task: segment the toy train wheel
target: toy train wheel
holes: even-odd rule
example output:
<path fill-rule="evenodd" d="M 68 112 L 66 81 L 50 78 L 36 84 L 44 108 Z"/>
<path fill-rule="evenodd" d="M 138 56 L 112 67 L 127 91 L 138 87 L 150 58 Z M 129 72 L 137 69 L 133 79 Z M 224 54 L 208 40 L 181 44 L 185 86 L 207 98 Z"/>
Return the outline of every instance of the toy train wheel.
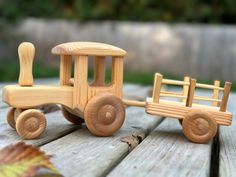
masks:
<path fill-rule="evenodd" d="M 90 100 L 85 109 L 84 116 L 85 122 L 89 130 L 94 134 L 98 136 L 110 136 L 120 129 L 124 121 L 125 115 L 125 108 L 121 99 L 109 93 L 105 93 L 94 97 Z"/>
<path fill-rule="evenodd" d="M 186 137 L 191 141 L 197 143 L 206 143 L 208 142 L 216 135 L 217 131 L 217 124 L 215 120 L 212 115 L 207 112 L 199 110 L 195 110 L 186 115 L 186 116 L 183 120 L 182 127 L 183 125 L 183 131 Z"/>
<path fill-rule="evenodd" d="M 71 111 L 67 108 L 62 106 L 61 109 L 63 116 L 70 122 L 77 125 L 82 125 L 80 124 L 84 123 L 84 119 L 79 117 L 80 116 L 78 116 L 72 113 L 74 112 Z"/>
<path fill-rule="evenodd" d="M 44 114 L 37 110 L 31 109 L 29 109 L 24 111 L 17 117 L 16 122 L 16 130 L 19 135 L 20 136 L 24 139 L 34 139 L 39 137 L 44 131 L 46 127 L 46 119 L 44 115 Z"/>
<path fill-rule="evenodd" d="M 15 112 L 16 108 L 10 108 L 7 114 L 7 121 L 11 128 L 12 127 L 14 130 L 15 128 L 15 122 L 16 124 L 15 119 Z"/>

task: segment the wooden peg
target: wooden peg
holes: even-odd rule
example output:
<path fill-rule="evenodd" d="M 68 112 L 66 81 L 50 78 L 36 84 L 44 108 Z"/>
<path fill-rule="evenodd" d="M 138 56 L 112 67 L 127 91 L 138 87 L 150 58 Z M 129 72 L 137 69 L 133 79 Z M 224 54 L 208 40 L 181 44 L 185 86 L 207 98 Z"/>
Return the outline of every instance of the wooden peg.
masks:
<path fill-rule="evenodd" d="M 20 63 L 20 71 L 19 78 L 18 82 L 20 86 L 32 86 L 33 84 L 33 77 L 32 70 L 33 62 L 35 54 L 35 48 L 33 44 L 28 42 L 24 42 L 20 44 L 18 48 L 18 52 Z"/>

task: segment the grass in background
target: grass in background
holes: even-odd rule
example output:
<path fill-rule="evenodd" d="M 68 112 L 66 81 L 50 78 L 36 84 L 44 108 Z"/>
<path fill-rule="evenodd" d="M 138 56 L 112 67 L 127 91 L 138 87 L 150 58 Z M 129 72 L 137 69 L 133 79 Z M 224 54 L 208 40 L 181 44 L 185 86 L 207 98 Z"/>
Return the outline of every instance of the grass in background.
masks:
<path fill-rule="evenodd" d="M 2 82 L 17 81 L 19 76 L 19 64 L 18 60 L 14 60 L 18 62 L 8 61 L 0 64 L 0 82 Z M 152 72 L 143 73 L 141 72 L 130 72 L 126 70 L 124 74 L 124 82 L 145 85 L 153 85 L 154 75 L 156 73 Z M 35 62 L 33 68 L 33 72 L 34 78 L 51 78 L 49 77 L 59 78 L 59 66 L 58 68 L 54 68 L 41 63 L 40 63 Z M 167 74 L 163 73 L 164 77 L 165 78 L 179 80 L 183 80 L 183 78 L 174 76 Z M 106 81 L 110 81 L 111 79 L 111 71 L 107 69 L 106 74 Z M 213 84 L 213 81 L 210 81 L 198 80 L 198 82 L 209 84 Z M 89 73 L 88 77 L 92 79 L 93 77 L 93 71 L 89 69 Z M 232 86 L 231 90 L 236 91 L 236 84 L 232 84 Z"/>
<path fill-rule="evenodd" d="M 6 82 L 13 81 L 17 81 L 19 76 L 19 64 L 18 60 L 13 61 L 7 61 L 1 62 L 0 67 L 0 82 Z M 54 68 L 47 66 L 44 64 L 39 63 L 35 62 L 33 68 L 33 72 L 34 78 L 44 78 L 55 77 L 59 77 L 59 68 Z"/>

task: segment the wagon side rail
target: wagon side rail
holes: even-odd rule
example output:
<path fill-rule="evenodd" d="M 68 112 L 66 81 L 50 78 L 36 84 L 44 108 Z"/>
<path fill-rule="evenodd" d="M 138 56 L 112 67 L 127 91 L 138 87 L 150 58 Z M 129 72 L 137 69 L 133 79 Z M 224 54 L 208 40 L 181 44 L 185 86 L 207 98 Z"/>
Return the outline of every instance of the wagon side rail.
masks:
<path fill-rule="evenodd" d="M 229 82 L 225 82 L 224 87 L 220 87 L 220 81 L 216 80 L 215 82 L 214 80 L 214 85 L 198 83 L 197 84 L 196 80 L 189 77 L 184 77 L 184 80 L 182 81 L 175 80 L 165 79 L 163 77 L 160 73 L 156 73 L 155 75 L 154 84 L 153 88 L 152 99 L 154 103 L 159 103 L 160 99 L 160 97 L 169 97 L 178 98 L 182 99 L 182 102 L 184 102 L 186 107 L 192 107 L 194 100 L 205 101 L 211 102 L 213 107 L 219 107 L 219 111 L 224 112 L 226 111 L 227 105 L 228 100 L 231 87 L 231 83 Z M 181 93 L 172 92 L 166 91 L 161 90 L 162 86 L 163 85 L 169 85 L 182 86 L 183 89 Z M 212 97 L 203 96 L 199 96 L 195 95 L 195 92 L 196 88 L 207 89 L 213 90 L 212 91 Z M 223 92 L 222 97 L 223 98 L 219 99 L 220 91 L 222 91 Z"/>

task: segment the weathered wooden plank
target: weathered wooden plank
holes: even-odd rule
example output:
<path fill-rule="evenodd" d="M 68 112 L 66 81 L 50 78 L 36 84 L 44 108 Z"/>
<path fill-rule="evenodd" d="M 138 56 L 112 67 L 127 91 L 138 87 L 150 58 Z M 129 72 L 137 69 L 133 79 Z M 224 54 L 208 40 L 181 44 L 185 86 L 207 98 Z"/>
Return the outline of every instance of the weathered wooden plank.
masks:
<path fill-rule="evenodd" d="M 72 132 L 82 127 L 80 126 L 76 126 L 71 124 L 67 121 L 65 119 L 62 115 L 60 111 L 59 111 L 51 113 L 47 114 L 46 113 L 47 121 L 47 127 L 45 132 L 42 136 L 41 138 L 33 140 L 23 140 L 27 143 L 39 146 L 43 144 L 45 144 L 53 140 Z M 9 126 L 6 122 L 4 113 L 1 113 L 0 122 L 0 148 L 1 148 L 12 143 L 17 143 L 15 142 L 21 141 L 21 139 L 17 134 L 15 130 L 9 127 Z"/>
<path fill-rule="evenodd" d="M 121 142 L 121 138 L 125 136 L 130 136 L 130 142 L 135 139 L 137 140 L 142 137 L 146 136 L 149 132 L 157 126 L 161 119 L 155 117 L 151 117 L 145 113 L 144 109 L 140 108 L 127 108 L 126 120 L 122 128 L 116 134 L 111 137 L 96 137 L 89 132 L 86 127 L 84 127 L 70 134 L 45 145 L 41 148 L 49 154 L 53 154 L 52 162 L 56 165 L 60 172 L 66 176 L 103 176 L 107 174 L 117 163 L 127 155 L 129 151 L 129 147 L 127 143 Z M 57 151 L 54 150 L 56 146 Z"/>
<path fill-rule="evenodd" d="M 152 177 L 157 176 L 161 177 L 172 176 L 209 176 L 210 165 L 211 143 L 207 144 L 195 144 L 188 141 L 184 136 L 182 132 L 181 127 L 177 121 L 177 120 L 166 119 L 136 148 L 108 175 L 109 177 L 118 176 L 148 176 Z"/>
<path fill-rule="evenodd" d="M 220 149 L 219 160 L 220 160 L 219 165 L 219 176 L 224 177 L 229 177 L 236 176 L 236 125 L 235 118 L 234 118 L 231 126 L 229 127 L 222 126 L 220 127 L 219 140 Z M 236 116 L 236 101 L 235 103 L 236 98 L 236 94 L 234 93 L 233 92 L 230 96 L 229 102 L 228 105 L 228 109 L 232 112 L 234 117 Z"/>

